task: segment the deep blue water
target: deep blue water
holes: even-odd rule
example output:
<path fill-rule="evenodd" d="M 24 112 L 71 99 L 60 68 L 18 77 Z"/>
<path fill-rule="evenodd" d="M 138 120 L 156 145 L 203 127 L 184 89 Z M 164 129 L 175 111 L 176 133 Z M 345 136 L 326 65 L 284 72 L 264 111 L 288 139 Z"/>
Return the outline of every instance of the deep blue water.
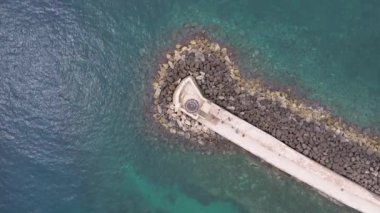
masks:
<path fill-rule="evenodd" d="M 294 180 L 268 168 L 249 156 L 241 155 L 226 156 L 217 154 L 210 156 L 153 148 L 168 139 L 156 132 L 146 111 L 150 96 L 150 80 L 157 68 L 154 61 L 160 51 L 175 46 L 172 33 L 181 31 L 186 23 L 200 26 L 209 31 L 210 36 L 233 47 L 239 57 L 237 61 L 245 72 L 258 73 L 290 85 L 295 85 L 310 98 L 328 107 L 337 115 L 360 126 L 380 129 L 380 21 L 380 3 L 374 0 L 366 1 L 302 1 L 298 0 L 276 1 L 225 0 L 213 1 L 116 0 L 72 1 L 47 0 L 43 1 L 3 0 L 0 4 L 0 212 L 14 213 L 25 212 L 350 212 L 350 210 L 336 205 Z"/>

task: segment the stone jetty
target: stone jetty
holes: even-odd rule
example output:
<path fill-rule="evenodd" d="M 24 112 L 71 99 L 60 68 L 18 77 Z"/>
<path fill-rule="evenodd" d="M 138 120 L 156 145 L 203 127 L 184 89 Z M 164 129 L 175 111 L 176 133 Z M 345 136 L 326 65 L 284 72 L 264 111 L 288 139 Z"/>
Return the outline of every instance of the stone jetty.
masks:
<path fill-rule="evenodd" d="M 204 97 L 199 89 L 193 77 L 189 76 L 182 80 L 174 93 L 173 100 L 175 107 L 175 111 L 181 111 L 190 117 L 206 126 L 213 131 L 226 138 L 231 142 L 244 149 L 268 163 L 277 168 L 314 188 L 324 194 L 359 211 L 369 213 L 375 213 L 380 212 L 380 197 L 370 192 L 364 188 L 319 164 L 291 148 L 267 133 L 259 129 L 227 111 Z"/>
<path fill-rule="evenodd" d="M 234 115 L 240 118 L 271 135 L 296 151 L 356 183 L 375 194 L 380 195 L 380 139 L 376 136 L 368 135 L 334 117 L 327 111 L 320 107 L 316 108 L 308 105 L 301 100 L 297 100 L 284 91 L 276 91 L 266 88 L 263 83 L 256 79 L 248 80 L 240 77 L 240 72 L 227 50 L 216 43 L 201 37 L 190 41 L 184 45 L 176 45 L 174 50 L 166 55 L 167 61 L 159 66 L 158 74 L 153 82 L 154 94 L 154 118 L 171 133 L 182 136 L 187 139 L 189 144 L 202 150 L 213 149 L 221 145 L 224 150 L 233 148 L 225 143 L 217 143 L 224 139 L 202 124 L 188 116 L 184 112 L 174 110 L 173 95 L 175 90 L 182 80 L 188 76 L 192 76 L 195 80 L 205 98 L 222 107 Z"/>

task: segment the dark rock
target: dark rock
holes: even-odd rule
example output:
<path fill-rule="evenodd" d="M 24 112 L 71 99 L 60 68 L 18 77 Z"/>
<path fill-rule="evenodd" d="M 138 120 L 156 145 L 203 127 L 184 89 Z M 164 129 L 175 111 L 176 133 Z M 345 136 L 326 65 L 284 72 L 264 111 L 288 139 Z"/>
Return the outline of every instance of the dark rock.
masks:
<path fill-rule="evenodd" d="M 372 172 L 366 173 L 366 171 L 375 171 L 380 173 L 380 154 L 373 149 L 365 148 L 354 142 L 348 141 L 325 128 L 325 124 L 319 124 L 312 121 L 307 121 L 289 110 L 281 107 L 280 103 L 267 100 L 262 100 L 257 104 L 258 97 L 249 95 L 245 90 L 241 90 L 236 80 L 232 79 L 224 63 L 224 59 L 221 60 L 218 55 L 213 54 L 203 53 L 205 61 L 195 60 L 195 54 L 185 51 L 185 61 L 174 62 L 174 69 L 169 68 L 167 79 L 161 87 L 160 100 L 160 104 L 164 113 L 165 111 L 165 106 L 172 101 L 173 92 L 177 86 L 173 83 L 181 78 L 182 79 L 189 75 L 198 76 L 202 70 L 205 74 L 204 81 L 197 81 L 202 91 L 206 97 L 224 108 L 230 108 L 230 111 L 248 122 L 269 133 L 297 151 L 344 176 L 360 184 L 375 193 L 380 194 L 380 179 Z M 222 150 L 226 152 L 235 147 L 230 147 L 232 143 L 218 143 L 225 140 L 218 136 L 207 139 L 203 136 L 198 136 L 194 137 L 187 132 L 184 137 L 188 139 L 194 138 L 194 140 L 184 145 L 189 149 L 203 150 L 207 153 L 212 152 L 209 150 Z M 202 145 L 198 144 L 199 139 L 205 144 Z M 218 96 L 226 97 L 222 100 L 218 99 Z M 164 118 L 168 120 L 169 116 Z"/>

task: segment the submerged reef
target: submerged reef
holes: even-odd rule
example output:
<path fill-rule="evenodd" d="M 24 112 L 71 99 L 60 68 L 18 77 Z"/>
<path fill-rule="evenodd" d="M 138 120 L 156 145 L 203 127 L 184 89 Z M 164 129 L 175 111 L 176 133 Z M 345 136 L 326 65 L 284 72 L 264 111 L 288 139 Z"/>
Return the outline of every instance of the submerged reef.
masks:
<path fill-rule="evenodd" d="M 220 149 L 228 151 L 235 148 L 231 143 L 226 143 L 225 139 L 211 131 L 201 124 L 180 112 L 175 112 L 172 99 L 175 89 L 182 79 L 190 75 L 195 78 L 205 97 L 239 117 L 275 137 L 290 147 L 302 154 L 375 193 L 380 195 L 380 142 L 378 136 L 368 135 L 349 125 L 340 119 L 335 117 L 321 107 L 314 107 L 284 91 L 277 91 L 264 86 L 264 83 L 257 79 L 241 79 L 239 68 L 234 63 L 227 49 L 203 37 L 197 37 L 183 45 L 177 44 L 174 50 L 166 55 L 167 61 L 159 66 L 158 74 L 153 82 L 154 94 L 154 118 L 171 133 L 189 139 L 188 143 L 193 147 L 209 153 L 209 149 Z"/>

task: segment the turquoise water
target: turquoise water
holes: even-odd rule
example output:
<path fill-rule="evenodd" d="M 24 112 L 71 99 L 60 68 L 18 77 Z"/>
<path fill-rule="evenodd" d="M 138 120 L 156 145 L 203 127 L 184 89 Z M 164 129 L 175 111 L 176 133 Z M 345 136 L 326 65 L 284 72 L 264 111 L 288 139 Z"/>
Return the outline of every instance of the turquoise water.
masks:
<path fill-rule="evenodd" d="M 376 1 L 304 1 L 220 1 L 155 1 L 151 0 L 129 1 L 116 0 L 110 1 L 13 1 L 7 0 L 0 3 L 0 138 L 0 212 L 352 212 L 348 209 L 336 205 L 303 185 L 245 154 L 204 156 L 194 152 L 183 153 L 176 149 L 156 146 L 168 140 L 179 140 L 160 134 L 149 118 L 150 79 L 156 72 L 155 60 L 159 51 L 172 48 L 177 41 L 172 38 L 186 25 L 202 26 L 213 38 L 230 46 L 238 57 L 237 62 L 247 74 L 258 74 L 302 90 L 311 99 L 318 101 L 349 121 L 361 126 L 380 129 L 380 46 L 379 33 L 380 3 Z"/>

